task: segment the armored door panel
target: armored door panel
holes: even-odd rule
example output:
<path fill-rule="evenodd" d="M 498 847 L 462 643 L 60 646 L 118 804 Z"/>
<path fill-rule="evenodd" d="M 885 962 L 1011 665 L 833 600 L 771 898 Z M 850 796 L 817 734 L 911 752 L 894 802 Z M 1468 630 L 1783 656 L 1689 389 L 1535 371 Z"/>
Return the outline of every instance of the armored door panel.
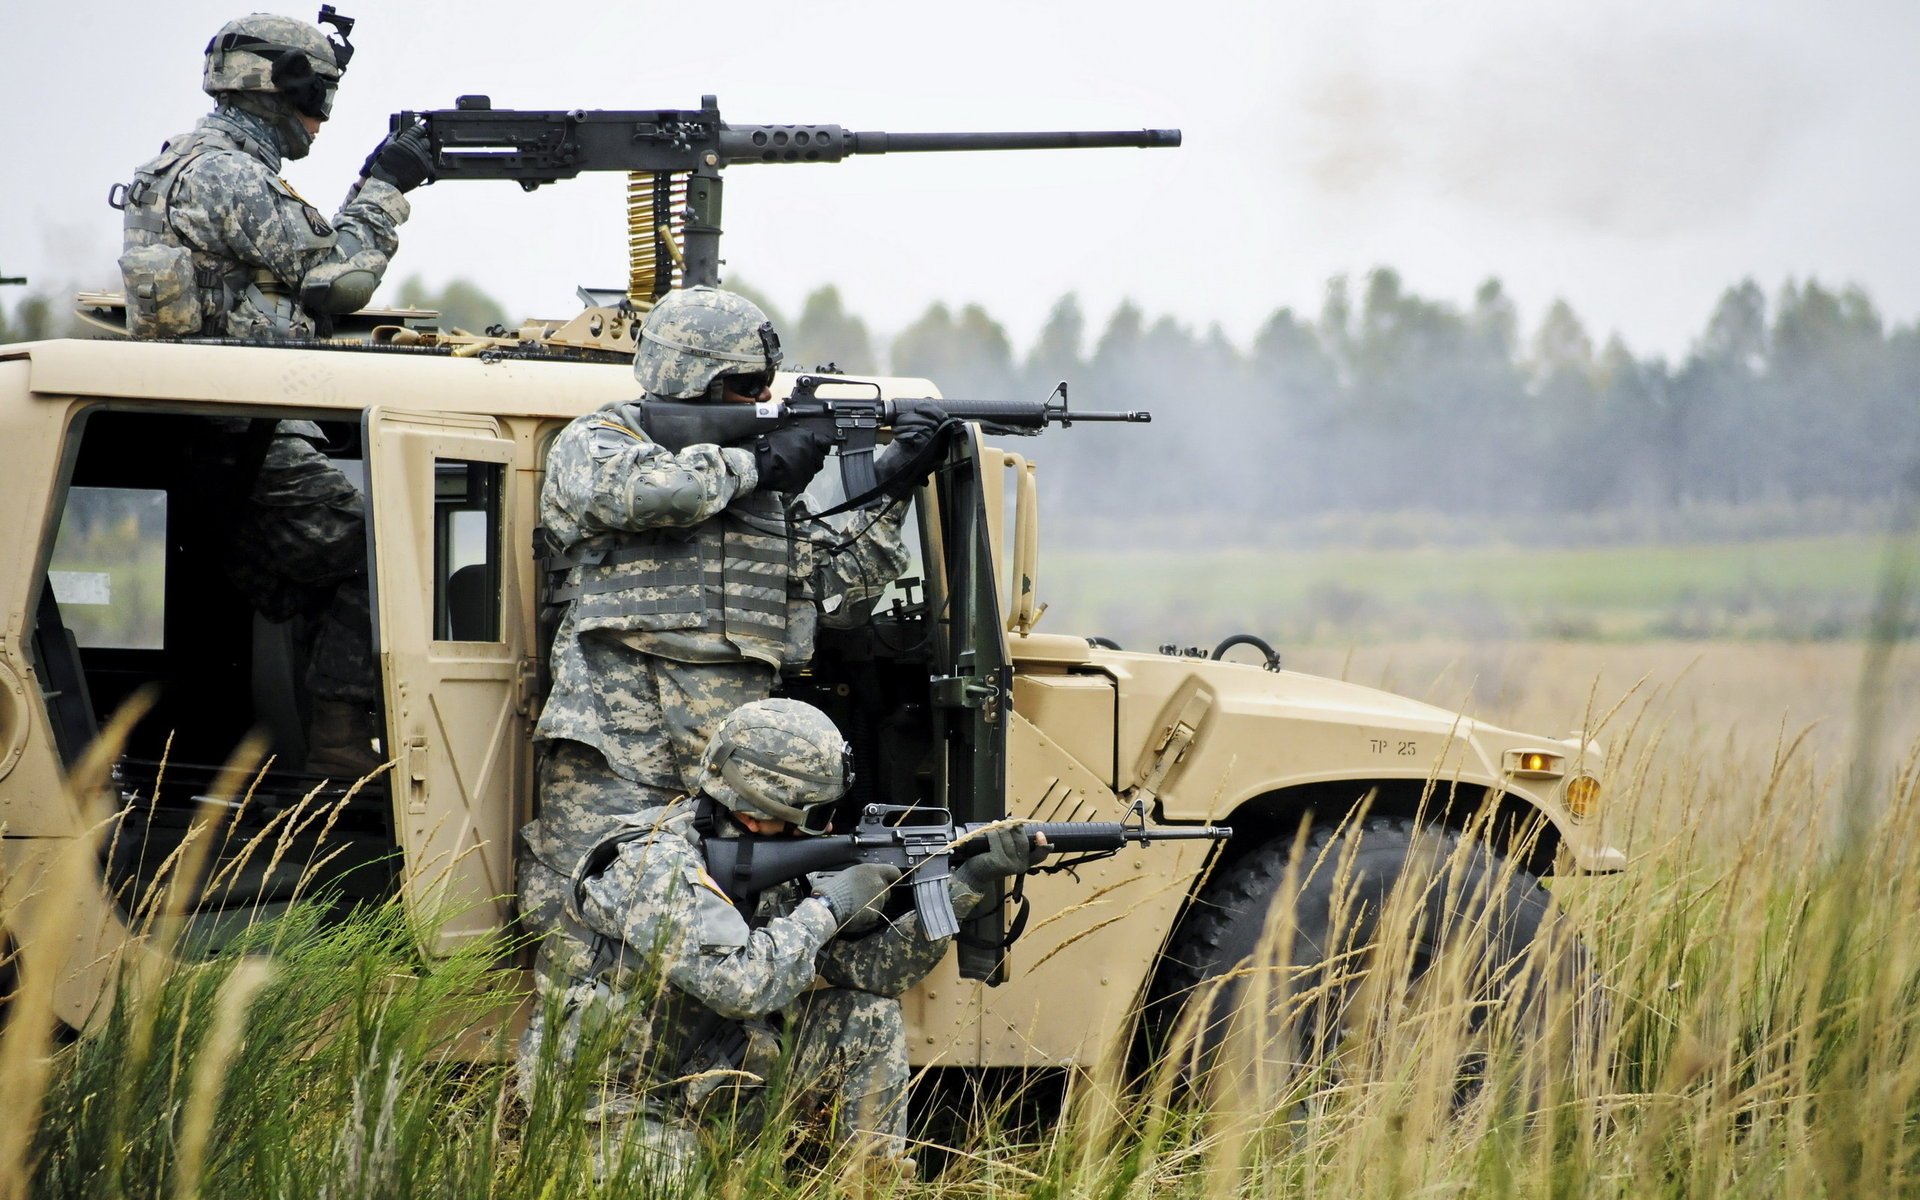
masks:
<path fill-rule="evenodd" d="M 446 953 L 467 939 L 501 928 L 510 914 L 516 791 L 528 751 L 522 622 L 517 621 L 519 573 L 506 568 L 506 548 L 524 543 L 512 524 L 515 445 L 490 418 L 376 409 L 368 413 L 366 446 L 374 522 L 370 540 L 378 652 L 383 669 L 396 835 L 405 856 L 402 887 L 410 909 L 429 933 L 423 943 L 430 952 Z"/>

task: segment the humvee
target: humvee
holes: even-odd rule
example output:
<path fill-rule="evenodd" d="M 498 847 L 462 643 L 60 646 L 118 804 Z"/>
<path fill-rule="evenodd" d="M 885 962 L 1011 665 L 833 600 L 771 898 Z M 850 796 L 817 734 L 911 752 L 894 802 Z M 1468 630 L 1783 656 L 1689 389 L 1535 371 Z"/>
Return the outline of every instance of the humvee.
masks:
<path fill-rule="evenodd" d="M 308 895 L 344 909 L 397 897 L 419 917 L 426 960 L 510 924 L 515 830 L 536 812 L 530 732 L 543 671 L 533 542 L 546 446 L 570 418 L 634 392 L 615 312 L 510 338 L 439 339 L 390 331 L 374 342 L 266 345 L 66 339 L 0 346 L 0 548 L 11 563 L 0 602 L 0 850 L 12 904 L 4 915 L 20 971 L 53 984 L 57 1018 L 77 1028 L 99 1017 L 118 963 L 148 953 L 137 907 L 207 805 L 226 805 L 232 826 L 201 872 L 222 882 L 193 903 L 176 954 L 212 953 L 238 925 Z M 1281 896 L 1276 865 L 1304 826 L 1332 828 L 1366 805 L 1365 837 L 1391 849 L 1426 822 L 1478 830 L 1516 896 L 1552 872 L 1613 871 L 1623 858 L 1598 838 L 1601 754 L 1591 740 L 1524 734 L 1371 688 L 1224 656 L 1124 650 L 1090 632 L 1043 629 L 1038 464 L 972 426 L 910 503 L 915 562 L 858 628 L 823 632 L 816 660 L 783 689 L 829 710 L 855 747 L 860 782 L 845 803 L 912 802 L 948 808 L 956 819 L 1122 820 L 1137 812 L 1162 825 L 1230 824 L 1233 838 L 1136 847 L 1028 885 L 1034 921 L 1008 948 L 974 936 L 905 999 L 913 1059 L 923 1064 L 1023 1067 L 1087 1063 L 1130 1044 L 1145 1004 L 1232 968 Z M 306 774 L 302 628 L 254 613 L 219 570 L 222 508 L 247 495 L 248 480 L 208 478 L 197 446 L 217 417 L 318 422 L 334 464 L 362 484 L 382 708 L 380 751 L 393 765 L 355 790 Z M 154 706 L 117 747 L 106 796 L 76 794 L 68 781 L 116 709 L 145 690 Z M 219 792 L 220 763 L 253 730 L 275 756 L 244 793 Z M 83 886 L 50 885 L 49 865 L 79 839 L 97 845 Z M 870 378 L 886 398 L 940 396 L 930 379 Z M 239 859 L 248 837 L 268 828 L 284 852 Z"/>
<path fill-rule="evenodd" d="M 212 954 L 248 922 L 310 896 L 341 910 L 398 899 L 418 920 L 425 959 L 510 926 L 515 831 L 536 813 L 531 739 L 546 658 L 533 544 L 546 447 L 568 420 L 635 392 L 629 366 L 639 314 L 670 287 L 718 282 L 722 171 L 728 164 L 833 162 L 864 153 L 1179 146 L 1179 130 L 889 134 L 822 125 L 729 125 L 709 95 L 698 110 L 501 111 L 471 95 L 451 109 L 394 116 L 427 124 L 438 177 L 543 186 L 591 169 L 628 171 L 629 277 L 623 293 L 583 292 L 579 315 L 479 335 L 431 326 L 432 314 L 372 311 L 343 320 L 334 340 L 260 344 L 69 339 L 0 346 L 0 552 L 17 565 L 0 586 L 0 922 L 19 969 L 76 1029 L 99 1017 L 121 964 L 154 959 L 152 893 L 164 886 L 186 911 L 167 954 Z M 1624 860 L 1597 836 L 1602 755 L 1590 739 L 1531 736 L 1354 684 L 1223 658 L 1237 636 L 1206 652 L 1132 653 L 1091 632 L 1043 631 L 1037 465 L 969 426 L 910 502 L 914 564 L 851 629 L 822 631 L 815 660 L 782 688 L 829 711 L 855 749 L 856 779 L 842 827 L 875 802 L 946 809 L 957 823 L 1007 818 L 1231 826 L 1230 841 L 1176 840 L 1126 850 L 1026 884 L 1031 922 L 1009 922 L 1004 909 L 968 922 L 953 955 L 904 1001 L 915 1062 L 964 1067 L 1062 1066 L 1133 1048 L 1144 1011 L 1164 1012 L 1250 955 L 1273 905 L 1311 902 L 1334 883 L 1321 871 L 1282 896 L 1290 846 L 1366 814 L 1361 843 L 1384 878 L 1435 828 L 1470 834 L 1498 903 L 1537 915 L 1541 875 L 1616 870 Z M 275 423 L 317 422 L 333 464 L 362 487 L 380 705 L 378 750 L 390 769 L 352 784 L 307 773 L 306 627 L 255 612 L 222 572 L 223 541 Z M 929 379 L 835 377 L 884 400 L 941 397 Z M 257 779 L 237 779 L 222 764 L 249 734 L 273 756 Z M 225 459 L 202 451 L 239 423 L 257 451 Z M 119 335 L 118 297 L 90 295 L 82 313 Z M 103 723 L 137 697 L 153 705 L 132 727 L 103 736 Z M 196 835 L 210 809 L 224 813 L 218 839 Z"/>

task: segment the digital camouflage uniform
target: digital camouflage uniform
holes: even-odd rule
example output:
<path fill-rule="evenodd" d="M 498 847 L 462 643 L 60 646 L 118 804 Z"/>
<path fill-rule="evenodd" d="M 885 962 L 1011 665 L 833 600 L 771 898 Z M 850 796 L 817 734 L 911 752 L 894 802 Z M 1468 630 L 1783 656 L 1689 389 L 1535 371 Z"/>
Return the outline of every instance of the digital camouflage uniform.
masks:
<path fill-rule="evenodd" d="M 624 840 L 606 869 L 569 885 L 576 901 L 564 919 L 577 930 L 578 957 L 551 962 L 541 990 L 541 1013 L 521 1048 L 522 1087 L 535 1087 L 549 1005 L 562 1014 L 561 1036 L 547 1053 L 570 1063 L 583 1038 L 611 1052 L 596 1069 L 588 1112 L 602 1163 L 618 1162 L 621 1154 L 657 1157 L 645 1165 L 671 1174 L 691 1161 L 702 1118 L 729 1112 L 751 1124 L 762 1116 L 767 1094 L 757 1084 L 783 1068 L 799 1121 L 816 1125 L 831 1141 L 857 1140 L 883 1155 L 902 1155 L 908 1064 L 899 995 L 925 977 L 945 953 L 951 940 L 926 941 L 912 912 L 861 936 L 834 937 L 838 922 L 830 908 L 798 882 L 779 885 L 738 906 L 705 869 L 694 800 L 684 799 L 629 815 L 610 835 Z M 957 875 L 951 891 L 957 913 L 968 915 L 982 899 Z M 723 818 L 715 835 L 730 835 L 735 827 Z"/>
<path fill-rule="evenodd" d="M 569 567 L 557 597 L 568 603 L 551 650 L 552 685 L 534 735 L 543 743 L 539 817 L 524 829 L 523 908 L 539 929 L 548 906 L 541 904 L 615 821 L 639 808 L 659 806 L 696 788 L 699 756 L 720 720 L 739 705 L 771 695 L 781 673 L 811 660 L 815 627 L 857 622 L 907 562 L 898 513 L 850 512 L 813 522 L 800 499 L 759 492 L 752 451 L 697 444 L 672 454 L 645 436 L 636 403 L 611 404 L 570 423 L 550 448 L 541 500 L 541 521 Z M 551 876 L 544 884 L 533 878 L 541 867 Z"/>
<path fill-rule="evenodd" d="M 396 187 L 372 177 L 358 182 L 331 221 L 278 176 L 282 157 L 273 124 L 253 112 L 224 103 L 189 131 L 168 141 L 159 156 L 137 170 L 125 204 L 122 269 L 134 335 L 269 338 L 313 335 L 314 318 L 305 305 L 321 305 L 327 315 L 359 309 L 369 300 L 398 245 L 397 228 L 409 216 L 409 202 Z M 191 264 L 191 288 L 173 284 L 166 259 L 183 251 Z M 139 309 L 152 309 L 151 325 L 141 329 Z"/>

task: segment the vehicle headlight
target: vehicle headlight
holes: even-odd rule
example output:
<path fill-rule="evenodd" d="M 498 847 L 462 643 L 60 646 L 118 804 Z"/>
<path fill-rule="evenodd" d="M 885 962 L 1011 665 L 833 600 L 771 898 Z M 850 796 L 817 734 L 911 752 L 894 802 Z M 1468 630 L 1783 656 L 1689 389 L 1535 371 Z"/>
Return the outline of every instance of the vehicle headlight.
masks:
<path fill-rule="evenodd" d="M 1586 818 L 1597 812 L 1601 800 L 1602 788 L 1598 779 L 1591 775 L 1581 774 L 1568 781 L 1563 795 L 1570 814 L 1576 818 Z"/>

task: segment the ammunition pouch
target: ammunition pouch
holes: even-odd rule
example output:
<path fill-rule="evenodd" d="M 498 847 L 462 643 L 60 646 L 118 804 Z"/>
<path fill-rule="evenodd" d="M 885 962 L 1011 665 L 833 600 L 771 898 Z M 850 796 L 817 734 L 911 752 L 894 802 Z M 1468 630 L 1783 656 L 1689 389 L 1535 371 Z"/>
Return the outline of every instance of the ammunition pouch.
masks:
<path fill-rule="evenodd" d="M 118 261 L 126 291 L 128 331 L 131 337 L 144 339 L 188 336 L 198 333 L 202 326 L 203 308 L 199 281 L 190 250 L 178 245 L 151 243 L 127 251 Z"/>

